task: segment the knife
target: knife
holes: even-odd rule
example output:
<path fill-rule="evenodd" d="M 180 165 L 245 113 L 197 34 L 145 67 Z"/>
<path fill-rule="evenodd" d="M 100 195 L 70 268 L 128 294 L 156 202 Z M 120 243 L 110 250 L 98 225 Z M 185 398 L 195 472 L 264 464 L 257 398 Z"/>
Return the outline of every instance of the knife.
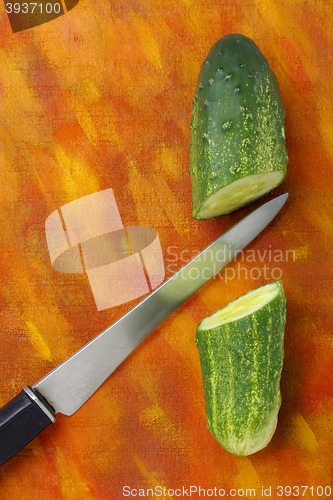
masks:
<path fill-rule="evenodd" d="M 0 409 L 0 465 L 5 463 L 50 424 L 54 422 L 56 413 L 61 413 L 69 416 L 76 412 L 133 350 L 165 319 L 215 275 L 255 238 L 274 218 L 286 202 L 288 194 L 286 193 L 266 203 L 248 215 L 217 239 L 176 273 L 113 324 L 57 367 L 32 386 L 24 386 L 21 392 Z"/>

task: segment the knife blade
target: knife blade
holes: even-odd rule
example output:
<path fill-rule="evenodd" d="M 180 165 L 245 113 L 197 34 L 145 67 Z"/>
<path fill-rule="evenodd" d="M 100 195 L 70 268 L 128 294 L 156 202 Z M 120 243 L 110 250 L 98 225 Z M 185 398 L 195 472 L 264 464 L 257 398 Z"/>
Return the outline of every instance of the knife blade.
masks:
<path fill-rule="evenodd" d="M 211 244 L 132 309 L 70 357 L 32 386 L 24 386 L 21 392 L 0 409 L 0 466 L 12 457 L 46 427 L 55 421 L 55 413 L 61 413 L 69 416 L 76 412 L 109 376 L 146 337 L 173 312 L 214 276 L 254 239 L 274 218 L 286 202 L 288 194 L 286 193 L 266 203 L 245 217 Z"/>

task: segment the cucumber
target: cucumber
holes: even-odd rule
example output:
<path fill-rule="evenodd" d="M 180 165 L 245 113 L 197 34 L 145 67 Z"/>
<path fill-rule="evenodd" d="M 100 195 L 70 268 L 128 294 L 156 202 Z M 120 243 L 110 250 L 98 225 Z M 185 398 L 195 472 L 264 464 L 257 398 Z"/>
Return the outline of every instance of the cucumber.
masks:
<path fill-rule="evenodd" d="M 280 383 L 284 352 L 284 332 L 286 317 L 286 301 L 282 282 L 278 281 L 261 287 L 248 293 L 200 322 L 196 330 L 195 341 L 199 352 L 204 388 L 204 392 L 207 415 L 207 426 L 215 438 L 225 450 L 237 455 L 250 455 L 262 449 L 269 443 L 276 429 L 278 413 L 281 404 Z"/>
<path fill-rule="evenodd" d="M 189 145 L 193 208 L 193 217 L 197 219 L 208 219 L 232 212 L 269 192 L 282 182 L 285 177 L 288 158 L 285 141 L 285 130 L 284 125 L 285 113 L 276 78 L 267 61 L 257 46 L 251 39 L 239 34 L 229 34 L 214 44 L 202 65 L 193 102 L 193 114 L 191 124 L 191 136 Z"/>

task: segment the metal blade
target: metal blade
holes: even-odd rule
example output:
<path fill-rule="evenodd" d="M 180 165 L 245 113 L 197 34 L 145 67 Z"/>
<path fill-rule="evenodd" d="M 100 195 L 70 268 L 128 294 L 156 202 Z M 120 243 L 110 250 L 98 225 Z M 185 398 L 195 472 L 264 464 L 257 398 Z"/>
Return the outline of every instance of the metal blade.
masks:
<path fill-rule="evenodd" d="M 121 318 L 35 384 L 32 388 L 37 390 L 57 412 L 70 415 L 77 411 L 85 402 L 138 345 L 166 318 L 216 274 L 242 250 L 267 226 L 280 210 L 286 201 L 289 194 L 284 194 L 268 202 L 247 216 L 216 240 L 186 265 Z"/>

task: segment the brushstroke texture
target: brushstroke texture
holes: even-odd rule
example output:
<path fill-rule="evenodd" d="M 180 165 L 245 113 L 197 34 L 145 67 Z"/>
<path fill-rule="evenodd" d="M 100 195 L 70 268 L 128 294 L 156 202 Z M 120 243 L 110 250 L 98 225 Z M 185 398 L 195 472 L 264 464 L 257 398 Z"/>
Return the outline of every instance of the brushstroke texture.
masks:
<path fill-rule="evenodd" d="M 66 203 L 100 190 L 113 188 L 125 226 L 148 226 L 157 229 L 166 260 L 171 246 L 179 269 L 183 258 L 201 249 L 251 210 L 252 206 L 215 221 L 198 222 L 191 218 L 191 193 L 188 149 L 193 96 L 200 67 L 211 46 L 226 33 L 241 33 L 255 40 L 276 74 L 286 112 L 286 137 L 290 161 L 286 179 L 273 195 L 290 192 L 286 211 L 250 247 L 263 255 L 265 249 L 295 250 L 297 258 L 276 262 L 239 262 L 248 273 L 225 284 L 224 275 L 207 285 L 161 325 L 128 359 L 81 410 L 70 418 L 61 418 L 0 470 L 1 500 L 72 499 L 106 500 L 122 497 L 122 486 L 129 483 L 133 488 L 161 486 L 177 488 L 191 484 L 227 488 L 288 485 L 332 485 L 333 423 L 333 350 L 332 327 L 333 283 L 333 127 L 332 106 L 333 2 L 306 0 L 236 0 L 232 2 L 217 0 L 123 0 L 81 0 L 74 10 L 56 20 L 18 34 L 12 33 L 4 8 L 0 14 L 0 347 L 1 403 L 5 403 L 26 384 L 32 384 L 128 310 L 132 303 L 97 312 L 86 275 L 63 275 L 53 270 L 46 246 L 44 224 L 47 217 Z M 203 391 L 194 339 L 195 325 L 208 314 L 267 281 L 263 276 L 251 280 L 250 270 L 264 265 L 280 268 L 288 303 L 284 369 L 282 376 L 282 404 L 277 431 L 269 447 L 249 459 L 232 456 L 219 447 L 206 428 Z M 228 267 L 237 271 L 238 261 Z"/>

